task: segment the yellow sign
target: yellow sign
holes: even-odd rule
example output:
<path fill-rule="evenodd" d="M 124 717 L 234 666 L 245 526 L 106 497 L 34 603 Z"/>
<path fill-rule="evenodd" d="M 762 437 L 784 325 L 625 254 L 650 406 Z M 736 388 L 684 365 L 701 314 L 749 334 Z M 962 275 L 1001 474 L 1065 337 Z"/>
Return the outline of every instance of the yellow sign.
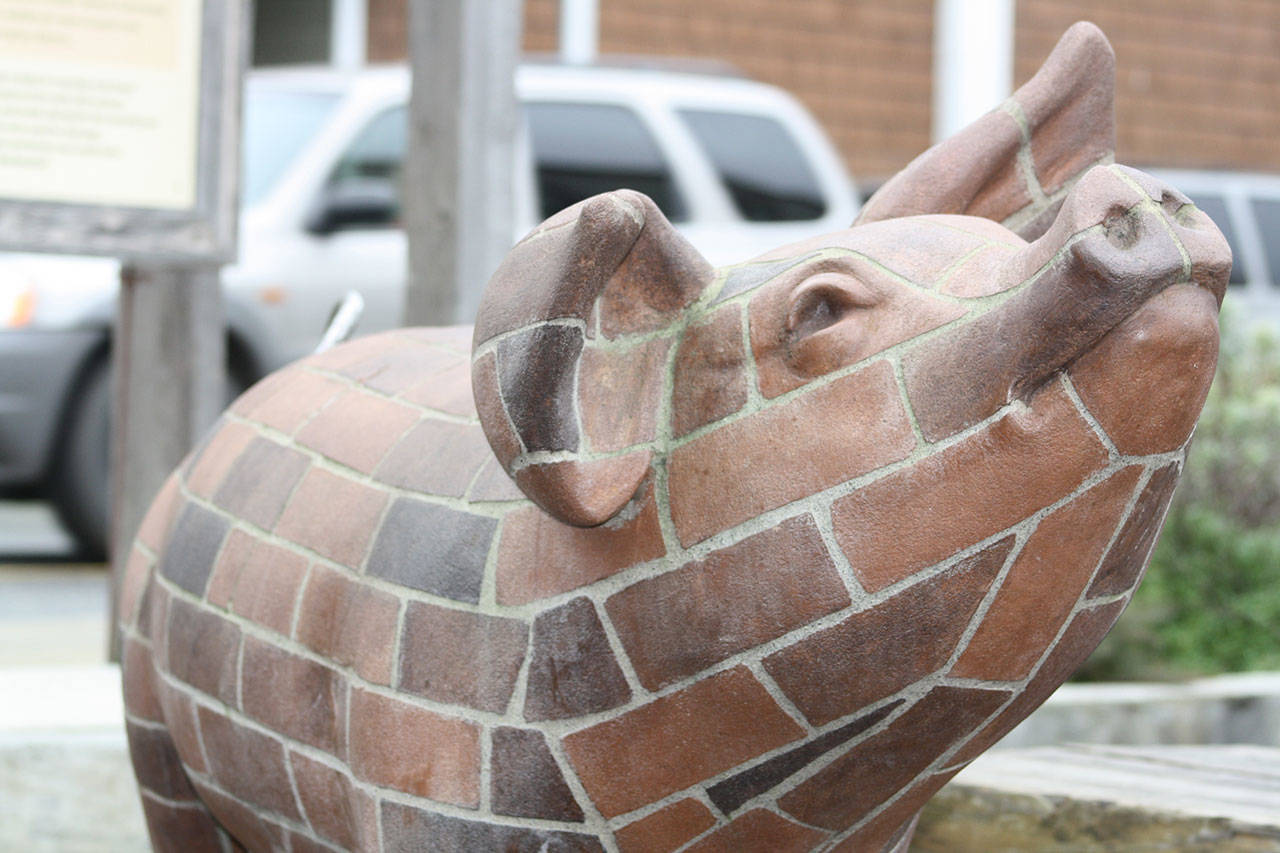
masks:
<path fill-rule="evenodd" d="M 195 206 L 201 10 L 201 0 L 0 0 L 0 198 L 81 204 L 186 210 Z"/>

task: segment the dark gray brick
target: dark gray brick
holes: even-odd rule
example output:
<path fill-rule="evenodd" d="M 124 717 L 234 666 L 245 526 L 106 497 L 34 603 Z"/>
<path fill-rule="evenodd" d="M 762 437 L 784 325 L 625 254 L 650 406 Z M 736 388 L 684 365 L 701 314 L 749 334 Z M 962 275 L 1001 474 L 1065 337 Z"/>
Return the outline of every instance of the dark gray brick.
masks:
<path fill-rule="evenodd" d="M 474 603 L 478 602 L 484 567 L 497 524 L 497 519 L 469 514 L 420 500 L 401 497 L 394 502 L 377 535 L 368 564 L 368 573 L 396 583 L 454 600 Z"/>
<path fill-rule="evenodd" d="M 159 564 L 159 573 L 195 596 L 203 596 L 216 557 L 229 528 L 229 522 L 218 514 L 194 503 L 188 503 L 181 512 L 175 525 L 171 541 L 175 546 L 165 549 Z"/>

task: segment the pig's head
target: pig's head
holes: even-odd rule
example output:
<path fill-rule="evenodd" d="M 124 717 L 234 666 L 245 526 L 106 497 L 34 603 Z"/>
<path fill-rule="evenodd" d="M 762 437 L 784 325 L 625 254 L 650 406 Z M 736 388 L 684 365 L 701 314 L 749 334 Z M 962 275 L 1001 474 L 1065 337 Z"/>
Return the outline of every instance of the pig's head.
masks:
<path fill-rule="evenodd" d="M 598 196 L 550 218 L 512 251 L 488 287 L 475 330 L 473 380 L 480 417 L 495 454 L 527 495 L 555 518 L 587 527 L 613 520 L 652 479 L 684 547 L 782 506 L 821 493 L 834 500 L 844 485 L 946 446 L 996 416 L 1032 417 L 1024 405 L 1061 387 L 1103 442 L 1119 454 L 1177 451 L 1187 440 L 1210 381 L 1216 357 L 1216 317 L 1231 259 L 1226 243 L 1212 222 L 1180 193 L 1135 170 L 1112 164 L 1111 51 L 1098 29 L 1081 23 L 1069 31 L 1042 70 L 999 109 L 920 157 L 872 197 L 855 226 L 715 271 L 672 227 L 648 197 L 628 190 Z"/>
<path fill-rule="evenodd" d="M 1216 364 L 1218 311 L 1230 265 L 1230 251 L 1216 227 L 1179 192 L 1111 161 L 1113 54 L 1096 27 L 1073 26 L 1040 72 L 998 109 L 914 161 L 871 199 L 855 226 L 715 271 L 643 195 L 625 190 L 596 197 L 554 216 L 513 249 L 489 286 L 475 327 L 472 378 L 479 419 L 498 459 L 528 497 L 565 525 L 620 527 L 657 513 L 663 558 L 605 606 L 646 687 L 657 690 L 763 640 L 754 674 L 772 684 L 821 739 L 856 731 L 842 754 L 818 770 L 778 772 L 769 795 L 783 812 L 851 839 L 855 849 L 880 850 L 943 782 L 1043 701 L 1093 650 L 1128 601 L 1152 548 Z M 763 791 L 764 764 L 706 789 L 726 816 Z M 632 616 L 627 603 L 639 587 L 661 591 L 661 605 Z M 801 617 L 781 612 L 808 598 L 815 604 Z M 723 596 L 723 606 L 688 601 Z"/>

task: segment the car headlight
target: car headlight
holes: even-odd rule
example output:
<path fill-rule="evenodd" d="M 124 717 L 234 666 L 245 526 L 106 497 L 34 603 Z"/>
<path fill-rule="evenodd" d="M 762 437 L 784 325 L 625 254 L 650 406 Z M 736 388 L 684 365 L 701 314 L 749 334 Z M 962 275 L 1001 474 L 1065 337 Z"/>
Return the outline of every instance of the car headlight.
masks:
<path fill-rule="evenodd" d="M 36 303 L 36 291 L 34 287 L 24 284 L 6 285 L 0 282 L 0 329 L 14 329 L 26 327 L 31 324 L 34 315 Z"/>

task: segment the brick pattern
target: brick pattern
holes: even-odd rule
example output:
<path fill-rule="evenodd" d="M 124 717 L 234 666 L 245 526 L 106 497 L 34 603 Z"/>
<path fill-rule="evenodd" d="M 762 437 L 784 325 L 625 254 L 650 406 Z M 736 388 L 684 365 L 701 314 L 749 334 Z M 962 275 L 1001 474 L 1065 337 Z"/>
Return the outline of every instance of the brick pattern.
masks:
<path fill-rule="evenodd" d="M 1091 354 L 981 421 L 935 435 L 924 428 L 908 365 L 951 342 L 955 365 L 970 362 L 968 331 L 1010 309 L 1054 246 L 956 216 L 876 224 L 714 274 L 635 195 L 561 213 L 516 251 L 532 270 L 506 270 L 478 321 L 472 365 L 476 398 L 465 392 L 469 329 L 403 330 L 353 341 L 273 375 L 240 399 L 163 491 L 134 545 L 123 589 L 124 675 L 129 740 L 152 834 L 192 833 L 191 850 L 224 831 L 249 848 L 593 850 L 879 849 L 906 835 L 919 806 L 961 765 L 1008 731 L 1069 675 L 1111 627 L 1140 577 L 1181 465 L 1191 420 L 1165 419 L 1154 437 L 1121 416 L 1138 382 L 1157 405 L 1196 404 L 1200 387 L 1179 358 L 1143 359 L 1153 339 L 1172 338 L 1210 372 L 1205 299 L 1160 295 L 1123 321 Z M 716 377 L 681 399 L 671 383 L 696 371 L 700 352 Z M 1088 210 L 1048 241 L 1073 239 L 1100 223 Z M 1135 203 L 1135 216 L 1164 216 L 1150 198 Z M 996 283 L 987 277 L 993 254 L 1009 261 Z M 632 424 L 617 415 L 633 405 L 652 409 Z"/>

